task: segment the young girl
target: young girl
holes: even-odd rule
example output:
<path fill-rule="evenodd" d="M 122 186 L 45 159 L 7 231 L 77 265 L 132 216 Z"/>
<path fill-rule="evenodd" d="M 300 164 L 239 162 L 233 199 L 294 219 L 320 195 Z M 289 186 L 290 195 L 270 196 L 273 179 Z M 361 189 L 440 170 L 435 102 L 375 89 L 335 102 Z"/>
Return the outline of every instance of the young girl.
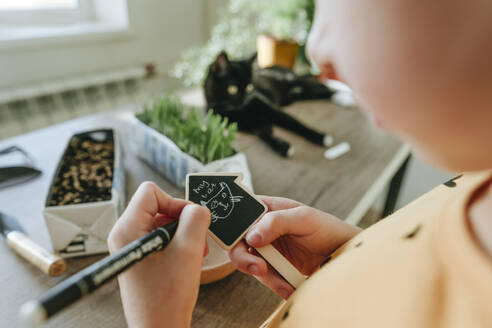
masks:
<path fill-rule="evenodd" d="M 414 151 L 433 163 L 449 170 L 471 172 L 438 187 L 391 216 L 362 232 L 330 215 L 288 199 L 263 197 L 270 210 L 229 255 L 240 270 L 253 275 L 287 301 L 286 305 L 272 321 L 270 326 L 295 327 L 492 327 L 492 193 L 490 189 L 492 159 L 492 2 L 483 0 L 453 1 L 394 0 L 346 1 L 318 0 L 316 15 L 308 46 L 310 56 L 325 73 L 333 70 L 351 86 L 363 109 L 367 111 L 377 125 L 398 136 L 413 146 Z M 208 210 L 170 197 L 152 183 L 145 183 L 138 190 L 110 235 L 109 244 L 113 252 L 148 232 L 171 217 L 180 219 L 178 231 L 169 247 L 126 272 L 119 279 L 124 310 L 130 327 L 159 327 L 164 321 L 167 327 L 185 327 L 190 325 L 192 310 L 197 299 L 201 264 L 205 248 L 205 234 L 211 219 Z M 260 247 L 273 241 L 304 274 L 313 274 L 296 292 L 267 266 L 264 260 L 248 251 L 249 246 Z"/>

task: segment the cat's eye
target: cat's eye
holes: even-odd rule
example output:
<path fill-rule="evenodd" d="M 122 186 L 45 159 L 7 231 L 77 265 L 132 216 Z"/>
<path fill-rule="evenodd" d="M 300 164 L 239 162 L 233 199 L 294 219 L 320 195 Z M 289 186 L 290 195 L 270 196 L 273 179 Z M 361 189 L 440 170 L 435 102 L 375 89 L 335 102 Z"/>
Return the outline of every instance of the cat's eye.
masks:
<path fill-rule="evenodd" d="M 248 93 L 252 92 L 254 88 L 252 84 L 251 83 L 247 85 L 246 90 Z"/>
<path fill-rule="evenodd" d="M 231 95 L 236 95 L 238 92 L 238 87 L 235 85 L 229 85 L 227 89 L 228 93 Z"/>

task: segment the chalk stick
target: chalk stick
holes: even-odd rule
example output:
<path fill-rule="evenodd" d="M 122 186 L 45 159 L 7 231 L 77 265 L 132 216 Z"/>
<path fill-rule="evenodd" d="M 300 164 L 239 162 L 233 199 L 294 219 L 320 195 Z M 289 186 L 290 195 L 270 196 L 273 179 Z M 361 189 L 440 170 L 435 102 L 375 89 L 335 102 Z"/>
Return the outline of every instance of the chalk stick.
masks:
<path fill-rule="evenodd" d="M 326 150 L 324 154 L 325 158 L 332 160 L 337 158 L 343 155 L 348 152 L 351 148 L 349 143 L 347 142 L 342 142 Z"/>

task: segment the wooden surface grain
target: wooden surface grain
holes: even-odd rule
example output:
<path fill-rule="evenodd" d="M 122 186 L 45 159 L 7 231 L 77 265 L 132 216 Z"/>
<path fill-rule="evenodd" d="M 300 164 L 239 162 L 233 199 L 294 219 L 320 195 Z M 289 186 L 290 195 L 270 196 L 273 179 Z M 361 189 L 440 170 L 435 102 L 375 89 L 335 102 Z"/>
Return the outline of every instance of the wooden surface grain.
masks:
<path fill-rule="evenodd" d="M 336 215 L 345 219 L 387 168 L 389 163 L 403 146 L 400 142 L 374 129 L 358 108 L 343 109 L 325 101 L 309 101 L 295 104 L 286 110 L 319 130 L 328 132 L 334 135 L 336 142 L 347 141 L 353 146 L 349 153 L 333 161 L 326 160 L 323 156 L 324 148 L 312 144 L 289 132 L 277 130 L 278 135 L 291 142 L 296 148 L 296 154 L 290 159 L 280 158 L 254 136 L 241 134 L 236 146 L 246 152 L 256 194 L 262 194 L 289 197 Z M 16 144 L 22 147 L 32 155 L 43 172 L 41 177 L 18 186 L 0 190 L 0 210 L 17 218 L 31 238 L 46 248 L 51 249 L 48 235 L 41 212 L 51 179 L 58 161 L 69 138 L 74 132 L 102 126 L 120 126 L 114 113 L 107 113 L 75 120 L 6 140 L 0 142 L 0 148 Z M 279 298 L 251 277 L 236 272 L 221 281 L 201 287 L 198 302 L 193 315 L 192 327 L 258 327 L 269 315 L 280 302 Z M 67 277 L 103 257 L 101 256 L 69 259 L 67 273 L 55 279 L 44 274 L 7 248 L 3 240 L 0 244 L 0 281 L 2 293 L 0 300 L 0 327 L 15 325 L 19 308 L 24 302 L 38 295 Z M 112 281 L 91 295 L 54 317 L 45 327 L 124 327 L 125 323 L 116 281 Z M 155 181 L 170 194 L 176 197 L 183 197 L 185 193 L 171 184 L 134 156 L 125 145 L 125 163 L 128 200 L 142 181 L 149 180 Z"/>

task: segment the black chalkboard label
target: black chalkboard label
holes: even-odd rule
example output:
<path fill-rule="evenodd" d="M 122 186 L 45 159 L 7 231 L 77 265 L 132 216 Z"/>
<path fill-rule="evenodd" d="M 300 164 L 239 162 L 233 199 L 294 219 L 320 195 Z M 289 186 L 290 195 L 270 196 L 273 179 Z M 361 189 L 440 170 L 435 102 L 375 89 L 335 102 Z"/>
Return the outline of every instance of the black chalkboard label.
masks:
<path fill-rule="evenodd" d="M 188 174 L 186 184 L 186 199 L 206 207 L 211 211 L 211 216 L 212 222 L 209 229 L 213 237 L 223 248 L 230 249 L 243 237 L 248 230 L 267 210 L 266 206 L 244 187 L 240 183 L 242 179 L 242 174 L 238 173 L 199 173 L 195 174 Z"/>

